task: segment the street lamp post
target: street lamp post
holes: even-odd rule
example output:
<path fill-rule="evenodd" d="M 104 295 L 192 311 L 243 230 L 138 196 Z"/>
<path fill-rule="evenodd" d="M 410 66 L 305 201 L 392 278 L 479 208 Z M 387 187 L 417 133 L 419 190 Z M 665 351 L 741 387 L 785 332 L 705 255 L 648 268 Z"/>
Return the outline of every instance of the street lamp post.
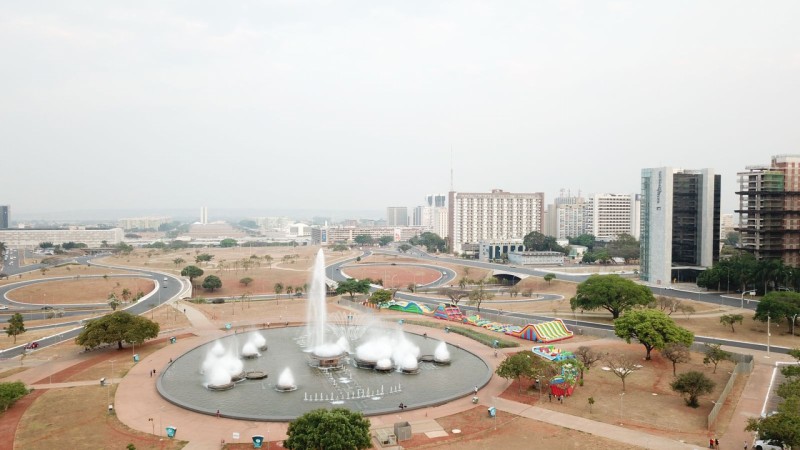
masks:
<path fill-rule="evenodd" d="M 770 321 L 771 319 L 769 314 L 767 314 L 767 323 L 768 327 L 767 332 L 767 353 L 766 357 L 769 358 L 770 356 L 770 335 L 771 337 L 770 328 Z"/>
<path fill-rule="evenodd" d="M 796 319 L 798 315 L 799 314 L 794 314 L 792 317 L 792 336 L 796 335 L 795 334 L 795 325 Z"/>
<path fill-rule="evenodd" d="M 744 300 L 743 298 L 745 294 L 750 295 L 755 295 L 755 291 L 743 291 L 741 294 L 741 299 L 740 297 L 741 305 L 741 309 L 744 309 L 743 304 L 744 306 Z M 749 299 L 748 302 L 749 304 Z"/>
<path fill-rule="evenodd" d="M 151 422 L 152 428 L 152 432 L 153 436 L 155 434 L 154 429 L 155 425 L 154 423 L 154 419 L 152 418 L 148 418 L 148 421 Z"/>
<path fill-rule="evenodd" d="M 619 415 L 620 424 L 622 424 L 623 411 L 624 399 L 625 392 L 622 392 L 620 395 L 620 417 Z"/>

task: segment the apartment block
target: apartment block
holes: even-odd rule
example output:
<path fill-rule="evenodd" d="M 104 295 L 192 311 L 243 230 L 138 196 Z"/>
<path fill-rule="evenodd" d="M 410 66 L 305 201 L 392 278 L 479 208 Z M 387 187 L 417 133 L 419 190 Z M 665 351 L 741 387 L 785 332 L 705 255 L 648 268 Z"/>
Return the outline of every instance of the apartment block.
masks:
<path fill-rule="evenodd" d="M 465 244 L 475 244 L 484 241 L 519 239 L 533 231 L 543 232 L 544 194 L 540 192 L 536 193 L 510 193 L 496 188 L 489 193 L 472 193 L 450 192 L 448 202 L 448 238 L 451 252 L 462 253 Z"/>

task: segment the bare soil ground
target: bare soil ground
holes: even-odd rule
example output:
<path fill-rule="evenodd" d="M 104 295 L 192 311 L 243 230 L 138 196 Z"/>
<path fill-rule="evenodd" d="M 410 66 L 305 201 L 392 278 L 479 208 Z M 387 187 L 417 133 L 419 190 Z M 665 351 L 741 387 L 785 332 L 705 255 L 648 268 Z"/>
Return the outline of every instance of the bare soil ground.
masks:
<path fill-rule="evenodd" d="M 15 289 L 8 293 L 7 298 L 17 302 L 40 305 L 60 305 L 82 303 L 94 303 L 103 304 L 107 303 L 109 294 L 113 293 L 122 302 L 122 291 L 127 288 L 134 297 L 138 292 L 147 293 L 154 289 L 155 283 L 151 280 L 143 278 L 116 278 L 110 277 L 105 279 L 89 278 L 74 278 L 67 280 L 57 280 L 30 285 Z"/>
<path fill-rule="evenodd" d="M 573 396 L 566 398 L 562 404 L 555 400 L 549 401 L 546 391 L 541 399 L 537 390 L 528 391 L 532 382 L 524 381 L 522 385 L 522 394 L 516 381 L 511 384 L 501 397 L 590 419 L 639 429 L 646 432 L 701 445 L 708 439 L 707 417 L 714 405 L 712 401 L 718 398 L 729 378 L 734 363 L 722 362 L 714 374 L 713 367 L 707 367 L 702 364 L 703 355 L 693 352 L 691 362 L 677 365 L 678 373 L 694 370 L 703 373 L 716 383 L 713 393 L 700 398 L 700 408 L 691 408 L 686 406 L 683 398 L 668 386 L 673 380 L 671 362 L 662 357 L 658 352 L 653 352 L 651 361 L 644 361 L 644 346 L 609 340 L 602 340 L 588 345 L 595 349 L 615 355 L 623 355 L 640 361 L 641 369 L 628 376 L 624 396 L 620 379 L 610 371 L 602 369 L 606 365 L 602 360 L 585 375 L 585 385 L 576 387 Z M 596 403 L 589 409 L 588 397 L 593 397 Z"/>
<path fill-rule="evenodd" d="M 108 389 L 93 385 L 59 389 L 35 391 L 35 395 L 25 397 L 4 414 L 0 449 L 100 448 L 104 449 L 123 448 L 129 443 L 133 443 L 137 449 L 178 449 L 186 445 L 184 441 L 167 439 L 130 429 L 107 412 L 107 402 L 112 400 L 117 385 L 111 385 Z M 95 350 L 89 353 L 90 358 L 37 383 L 96 380 L 102 377 L 122 377 L 135 364 L 132 359 L 133 347 L 125 346 L 121 351 L 113 347 Z M 190 336 L 184 330 L 190 323 L 181 313 L 176 314 L 173 307 L 161 306 L 150 317 L 160 324 L 162 331 L 174 330 L 179 339 Z M 39 364 L 58 358 L 70 353 L 80 353 L 84 350 L 69 341 L 58 345 L 37 351 L 30 355 L 29 363 Z M 161 337 L 134 349 L 143 358 L 169 344 L 167 331 Z M 2 376 L 9 377 L 20 370 L 14 368 L 3 371 Z M 13 427 L 7 433 L 4 425 L 13 423 Z"/>
<path fill-rule="evenodd" d="M 71 264 L 47 269 L 44 274 L 39 270 L 24 273 L 17 275 L 11 276 L 7 279 L 0 279 L 0 286 L 15 283 L 21 281 L 56 278 L 57 277 L 83 277 L 93 275 L 102 276 L 102 275 L 125 274 L 134 273 L 121 269 L 113 269 L 91 266 Z"/>
<path fill-rule="evenodd" d="M 427 268 L 412 266 L 394 266 L 388 264 L 384 265 L 348 265 L 341 268 L 349 276 L 359 279 L 369 278 L 373 280 L 382 280 L 385 288 L 393 288 L 406 289 L 409 284 L 427 284 L 436 281 L 441 277 L 441 273 L 436 270 Z"/>

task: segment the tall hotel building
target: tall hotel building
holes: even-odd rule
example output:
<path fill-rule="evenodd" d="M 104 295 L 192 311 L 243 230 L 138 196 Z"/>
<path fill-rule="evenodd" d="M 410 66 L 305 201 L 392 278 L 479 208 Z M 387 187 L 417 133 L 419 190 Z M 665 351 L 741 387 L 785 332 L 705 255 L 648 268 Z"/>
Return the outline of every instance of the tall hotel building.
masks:
<path fill-rule="evenodd" d="M 621 194 L 606 193 L 590 195 L 587 201 L 586 229 L 588 234 L 593 234 L 599 241 L 615 241 L 620 234 L 629 234 L 638 240 L 640 236 L 640 213 L 641 209 L 640 198 L 639 194 Z"/>
<path fill-rule="evenodd" d="M 713 169 L 685 170 L 663 167 L 642 170 L 641 185 L 641 248 L 640 279 L 658 285 L 669 285 L 673 281 L 693 281 L 699 271 L 712 265 L 719 257 L 720 201 L 720 176 L 714 174 Z"/>
<path fill-rule="evenodd" d="M 451 252 L 462 253 L 464 244 L 477 244 L 481 241 L 516 239 L 520 239 L 532 231 L 543 232 L 544 193 L 511 193 L 496 189 L 489 193 L 472 193 L 450 192 L 448 204 L 448 239 Z"/>
<path fill-rule="evenodd" d="M 739 227 L 735 229 L 740 233 L 740 247 L 754 254 L 757 259 L 772 259 L 781 260 L 787 265 L 800 268 L 800 155 L 773 155 L 770 166 L 748 166 L 745 172 L 738 173 L 739 191 L 739 208 L 735 212 L 739 214 Z"/>

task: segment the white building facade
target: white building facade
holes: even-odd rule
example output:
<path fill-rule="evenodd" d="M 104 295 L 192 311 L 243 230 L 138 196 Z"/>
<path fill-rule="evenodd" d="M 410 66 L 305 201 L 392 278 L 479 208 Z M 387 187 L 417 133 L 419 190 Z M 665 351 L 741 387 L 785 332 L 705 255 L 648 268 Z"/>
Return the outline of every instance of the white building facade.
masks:
<path fill-rule="evenodd" d="M 91 248 L 95 248 L 102 247 L 104 240 L 107 245 L 112 246 L 118 244 L 123 241 L 124 236 L 124 232 L 122 228 L 105 229 L 90 229 L 79 227 L 67 229 L 14 229 L 0 230 L 0 242 L 5 242 L 8 247 L 36 247 L 43 242 L 50 242 L 54 244 L 63 244 L 69 242 L 82 243 Z"/>
<path fill-rule="evenodd" d="M 511 193 L 496 189 L 489 193 L 472 193 L 450 192 L 448 208 L 448 239 L 451 252 L 460 253 L 465 244 L 476 244 L 482 241 L 521 239 L 532 231 L 543 232 L 544 193 Z"/>
<path fill-rule="evenodd" d="M 593 234 L 597 240 L 606 241 L 616 240 L 620 234 L 629 234 L 638 240 L 640 236 L 640 225 L 641 203 L 639 194 L 623 194 L 606 193 L 592 195 L 588 198 L 587 207 L 587 234 Z"/>

